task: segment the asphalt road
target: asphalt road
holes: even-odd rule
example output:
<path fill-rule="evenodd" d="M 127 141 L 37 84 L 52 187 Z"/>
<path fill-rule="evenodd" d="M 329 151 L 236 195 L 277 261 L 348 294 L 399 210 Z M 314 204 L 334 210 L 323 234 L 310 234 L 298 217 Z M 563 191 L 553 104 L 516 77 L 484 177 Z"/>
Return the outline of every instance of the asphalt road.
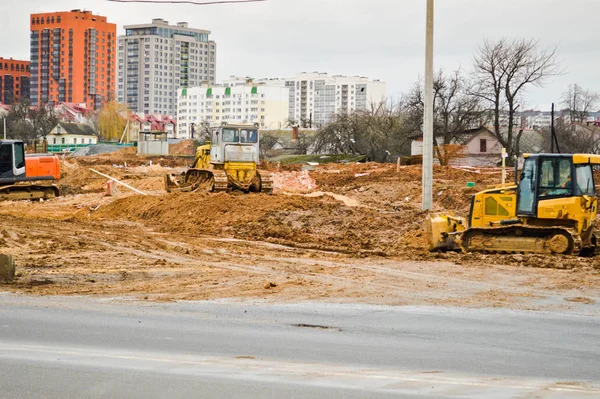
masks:
<path fill-rule="evenodd" d="M 159 304 L 128 301 L 75 298 L 32 298 L 0 294 L 0 398 L 336 398 L 439 397 L 496 398 L 519 397 L 554 398 L 600 398 L 600 321 L 597 317 L 575 314 L 426 307 L 390 307 L 355 305 L 297 304 L 280 305 L 216 302 Z"/>

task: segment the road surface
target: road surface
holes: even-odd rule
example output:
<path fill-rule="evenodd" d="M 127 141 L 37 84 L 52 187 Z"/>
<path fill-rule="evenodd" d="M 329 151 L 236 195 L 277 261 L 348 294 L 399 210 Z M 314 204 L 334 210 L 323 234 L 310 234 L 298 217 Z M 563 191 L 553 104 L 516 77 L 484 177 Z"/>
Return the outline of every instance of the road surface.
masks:
<path fill-rule="evenodd" d="M 439 397 L 496 398 L 519 397 L 554 398 L 600 398 L 600 319 L 586 315 L 503 310 L 426 307 L 394 307 L 305 303 L 276 305 L 261 303 L 219 302 L 143 303 L 121 299 L 37 298 L 0 294 L 0 398 L 250 398 L 386 398 Z"/>

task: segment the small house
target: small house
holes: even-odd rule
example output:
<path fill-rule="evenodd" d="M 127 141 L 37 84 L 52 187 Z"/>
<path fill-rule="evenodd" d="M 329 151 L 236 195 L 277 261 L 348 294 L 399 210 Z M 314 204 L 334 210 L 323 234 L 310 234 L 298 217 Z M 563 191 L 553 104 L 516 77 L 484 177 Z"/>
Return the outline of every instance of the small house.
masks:
<path fill-rule="evenodd" d="M 462 150 L 453 158 L 448 162 L 452 165 L 456 165 L 478 167 L 491 167 L 496 166 L 501 162 L 502 146 L 493 132 L 483 126 L 478 128 L 468 129 L 457 133 L 451 144 L 462 146 Z M 411 156 L 418 156 L 423 154 L 423 137 L 419 136 L 414 138 L 411 144 Z M 438 144 L 441 144 L 441 138 L 437 137 Z"/>
<path fill-rule="evenodd" d="M 49 145 L 62 145 L 75 147 L 80 146 L 97 144 L 98 138 L 95 131 L 90 125 L 78 123 L 73 123 L 59 122 L 46 136 Z"/>

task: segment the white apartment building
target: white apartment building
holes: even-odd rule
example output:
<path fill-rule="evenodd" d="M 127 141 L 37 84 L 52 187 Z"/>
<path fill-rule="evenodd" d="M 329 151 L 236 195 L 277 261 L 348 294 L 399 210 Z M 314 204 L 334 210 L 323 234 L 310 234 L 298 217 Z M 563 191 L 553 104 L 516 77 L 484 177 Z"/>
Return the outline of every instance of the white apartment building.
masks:
<path fill-rule="evenodd" d="M 274 85 L 282 85 L 289 88 L 289 102 L 288 119 L 293 120 L 297 123 L 317 128 L 329 122 L 333 114 L 348 113 L 358 110 L 367 110 L 371 104 L 376 104 L 386 100 L 386 83 L 378 80 L 370 80 L 365 77 L 354 76 L 350 77 L 338 75 L 330 76 L 325 73 L 303 73 L 296 74 L 295 78 L 283 79 L 263 79 L 258 81 Z"/>
<path fill-rule="evenodd" d="M 179 90 L 177 117 L 178 137 L 183 139 L 198 138 L 196 134 L 192 137 L 193 132 L 198 132 L 203 123 L 221 122 L 236 123 L 258 123 L 261 129 L 273 130 L 284 128 L 288 117 L 289 90 L 286 86 L 257 83 L 248 78 L 233 78 L 218 85 L 207 85 Z"/>
<path fill-rule="evenodd" d="M 215 42 L 209 39 L 210 31 L 190 28 L 185 21 L 170 26 L 164 19 L 153 19 L 151 24 L 133 25 L 125 26 L 126 35 L 118 37 L 117 76 L 117 101 L 128 105 L 132 111 L 147 114 L 176 114 L 178 88 L 195 87 L 204 83 L 213 84 L 216 79 L 216 57 L 217 47 Z"/>

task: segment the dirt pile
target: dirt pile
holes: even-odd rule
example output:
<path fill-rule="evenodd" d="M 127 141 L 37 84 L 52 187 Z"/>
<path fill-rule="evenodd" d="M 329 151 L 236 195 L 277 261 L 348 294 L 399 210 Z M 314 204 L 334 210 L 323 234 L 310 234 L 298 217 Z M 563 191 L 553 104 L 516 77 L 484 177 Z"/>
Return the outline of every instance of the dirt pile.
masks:
<path fill-rule="evenodd" d="M 280 172 L 273 172 L 273 185 L 275 193 L 285 192 L 290 193 L 309 193 L 315 191 L 317 188 L 316 182 L 312 176 L 310 175 L 308 171 L 282 171 Z"/>
<path fill-rule="evenodd" d="M 396 255 L 406 250 L 397 239 L 405 228 L 416 228 L 409 220 L 415 220 L 415 215 L 383 214 L 374 209 L 351 208 L 330 197 L 310 198 L 298 196 L 272 196 L 261 194 L 244 195 L 232 194 L 193 194 L 181 193 L 152 197 L 134 196 L 117 200 L 93 213 L 93 218 L 112 219 L 122 219 L 141 222 L 156 227 L 159 231 L 190 235 L 208 235 L 265 241 L 299 247 L 335 251 L 359 255 L 374 254 L 385 256 Z"/>
<path fill-rule="evenodd" d="M 198 141 L 194 140 L 183 140 L 178 143 L 169 145 L 169 154 L 175 156 L 195 156 L 197 147 L 200 145 Z"/>

